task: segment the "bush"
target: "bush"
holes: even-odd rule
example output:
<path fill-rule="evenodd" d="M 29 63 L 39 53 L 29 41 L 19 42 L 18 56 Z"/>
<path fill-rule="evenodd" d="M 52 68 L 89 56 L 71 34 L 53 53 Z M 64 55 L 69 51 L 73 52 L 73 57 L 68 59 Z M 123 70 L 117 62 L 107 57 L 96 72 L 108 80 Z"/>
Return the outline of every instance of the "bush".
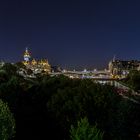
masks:
<path fill-rule="evenodd" d="M 14 136 L 15 132 L 15 121 L 13 116 L 9 109 L 8 105 L 1 100 L 0 101 L 0 140 L 6 140 L 10 139 Z"/>
<path fill-rule="evenodd" d="M 78 121 L 78 123 L 77 127 L 72 126 L 74 125 L 71 126 L 70 135 L 71 140 L 102 140 L 103 138 L 103 133 L 101 132 L 100 131 L 96 126 L 91 127 L 89 124 L 88 120 L 86 119 L 88 118 L 83 118 L 85 119 L 81 119 L 81 121 Z"/>

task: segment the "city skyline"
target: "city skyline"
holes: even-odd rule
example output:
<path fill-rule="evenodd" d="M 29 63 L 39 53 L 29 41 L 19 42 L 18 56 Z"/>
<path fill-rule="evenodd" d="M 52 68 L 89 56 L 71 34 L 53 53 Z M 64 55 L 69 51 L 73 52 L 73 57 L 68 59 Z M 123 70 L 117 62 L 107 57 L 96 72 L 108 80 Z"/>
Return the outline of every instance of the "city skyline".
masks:
<path fill-rule="evenodd" d="M 139 60 L 140 58 L 139 56 L 140 48 L 139 34 L 140 30 L 140 21 L 139 17 L 140 9 L 139 10 L 140 2 L 138 1 L 131 3 L 131 0 L 116 1 L 112 2 L 111 0 L 105 1 L 101 0 L 100 2 L 86 1 L 70 1 L 72 2 L 64 1 L 56 1 L 50 2 L 41 0 L 41 1 L 34 0 L 28 1 L 22 1 L 14 0 L 12 1 L 9 0 L 1 2 L 0 10 L 0 17 L 1 21 L 0 26 L 0 59 L 10 62 L 15 62 L 23 60 L 23 54 L 26 47 L 28 47 L 31 52 L 33 57 L 38 58 L 47 58 L 52 65 L 58 65 L 65 68 L 73 68 L 80 69 L 84 68 L 91 69 L 97 68 L 98 69 L 106 68 L 109 62 L 115 54 L 117 59 L 132 60 L 130 59 Z"/>

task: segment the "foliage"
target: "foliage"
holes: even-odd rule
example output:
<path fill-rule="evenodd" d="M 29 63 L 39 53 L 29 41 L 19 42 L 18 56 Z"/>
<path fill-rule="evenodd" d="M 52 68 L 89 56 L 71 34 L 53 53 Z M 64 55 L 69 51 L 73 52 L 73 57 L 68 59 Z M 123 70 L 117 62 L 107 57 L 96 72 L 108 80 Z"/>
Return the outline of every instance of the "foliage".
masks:
<path fill-rule="evenodd" d="M 8 80 L 8 76 L 6 72 L 7 71 L 1 70 L 0 71 L 0 83 L 4 83 L 5 82 Z"/>
<path fill-rule="evenodd" d="M 134 70 L 130 71 L 130 72 L 127 77 L 125 81 L 123 81 L 127 84 L 129 84 L 127 85 L 136 91 L 139 91 L 140 89 L 140 83 L 139 85 L 140 81 L 140 71 Z"/>
<path fill-rule="evenodd" d="M 115 88 L 109 85 L 103 85 L 95 83 L 93 80 L 85 79 L 70 79 L 62 75 L 52 77 L 48 75 L 38 75 L 37 78 L 24 78 L 18 75 L 14 68 L 11 72 L 2 67 L 0 73 L 0 97 L 3 101 L 8 102 L 9 107 L 13 114 L 16 120 L 16 127 L 17 131 L 16 135 L 16 139 L 47 139 L 51 138 L 52 139 L 63 140 L 61 139 L 69 140 L 69 131 L 72 123 L 75 126 L 80 118 L 87 117 L 90 127 L 95 125 L 97 123 L 100 130 L 104 132 L 103 139 L 106 140 L 118 140 L 123 139 L 132 140 L 136 139 L 140 129 L 140 108 L 138 105 L 134 104 L 118 95 Z M 10 66 L 11 69 L 14 65 Z"/>
<path fill-rule="evenodd" d="M 7 140 L 13 137 L 15 133 L 15 121 L 13 115 L 10 111 L 8 105 L 1 100 L 0 101 L 0 140 Z"/>
<path fill-rule="evenodd" d="M 81 121 L 78 121 L 77 127 L 74 127 L 72 124 L 71 128 L 70 133 L 71 140 L 102 140 L 103 138 L 103 133 L 101 133 L 99 129 L 98 130 L 97 126 L 93 126 L 93 127 L 90 126 L 87 118 L 83 118 L 85 119 L 81 119 Z"/>
<path fill-rule="evenodd" d="M 22 68 L 22 69 L 26 69 L 26 67 L 22 62 L 18 62 L 14 65 L 19 69 Z"/>
<path fill-rule="evenodd" d="M 4 69 L 2 70 L 6 71 L 6 72 L 9 76 L 12 75 L 10 76 L 15 75 L 16 75 L 17 69 L 17 68 L 14 64 L 8 63 L 4 64 L 4 66 L 0 69 Z"/>

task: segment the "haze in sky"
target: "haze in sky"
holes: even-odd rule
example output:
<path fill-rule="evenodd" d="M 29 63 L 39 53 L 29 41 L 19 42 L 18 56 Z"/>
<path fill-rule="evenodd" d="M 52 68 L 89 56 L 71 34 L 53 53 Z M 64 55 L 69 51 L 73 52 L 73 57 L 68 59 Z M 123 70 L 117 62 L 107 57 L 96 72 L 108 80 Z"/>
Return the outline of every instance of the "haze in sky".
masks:
<path fill-rule="evenodd" d="M 98 68 L 98 69 L 107 67 L 108 62 L 116 55 L 116 58 L 129 60 L 130 59 L 140 59 L 140 0 L 90 0 L 92 1 L 84 0 L 69 0 L 71 1 L 63 0 L 19 0 L 5 0 L 0 3 L 0 59 L 11 62 L 16 62 L 22 60 L 23 53 L 27 45 L 31 53 L 34 58 L 47 58 L 52 65 L 58 65 L 65 68 L 79 69 L 80 68 L 89 68 L 91 69 Z"/>

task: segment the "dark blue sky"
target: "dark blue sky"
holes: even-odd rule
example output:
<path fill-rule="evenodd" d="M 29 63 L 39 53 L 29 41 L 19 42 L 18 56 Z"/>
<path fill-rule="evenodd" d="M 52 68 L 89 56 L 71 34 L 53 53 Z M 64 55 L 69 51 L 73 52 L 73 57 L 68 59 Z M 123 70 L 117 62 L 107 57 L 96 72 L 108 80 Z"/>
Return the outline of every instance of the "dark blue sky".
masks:
<path fill-rule="evenodd" d="M 22 60 L 22 55 L 26 46 L 30 43 L 29 48 L 31 51 L 33 57 L 38 58 L 48 58 L 49 62 L 53 65 L 59 65 L 63 67 L 76 68 L 82 68 L 84 67 L 93 69 L 96 68 L 102 68 L 107 67 L 107 62 L 113 57 L 114 53 L 118 59 L 140 59 L 140 0 L 90 0 L 92 1 L 84 0 L 67 0 L 63 1 L 59 0 L 3 0 L 0 4 L 0 59 L 7 61 L 15 62 L 21 60 Z"/>

